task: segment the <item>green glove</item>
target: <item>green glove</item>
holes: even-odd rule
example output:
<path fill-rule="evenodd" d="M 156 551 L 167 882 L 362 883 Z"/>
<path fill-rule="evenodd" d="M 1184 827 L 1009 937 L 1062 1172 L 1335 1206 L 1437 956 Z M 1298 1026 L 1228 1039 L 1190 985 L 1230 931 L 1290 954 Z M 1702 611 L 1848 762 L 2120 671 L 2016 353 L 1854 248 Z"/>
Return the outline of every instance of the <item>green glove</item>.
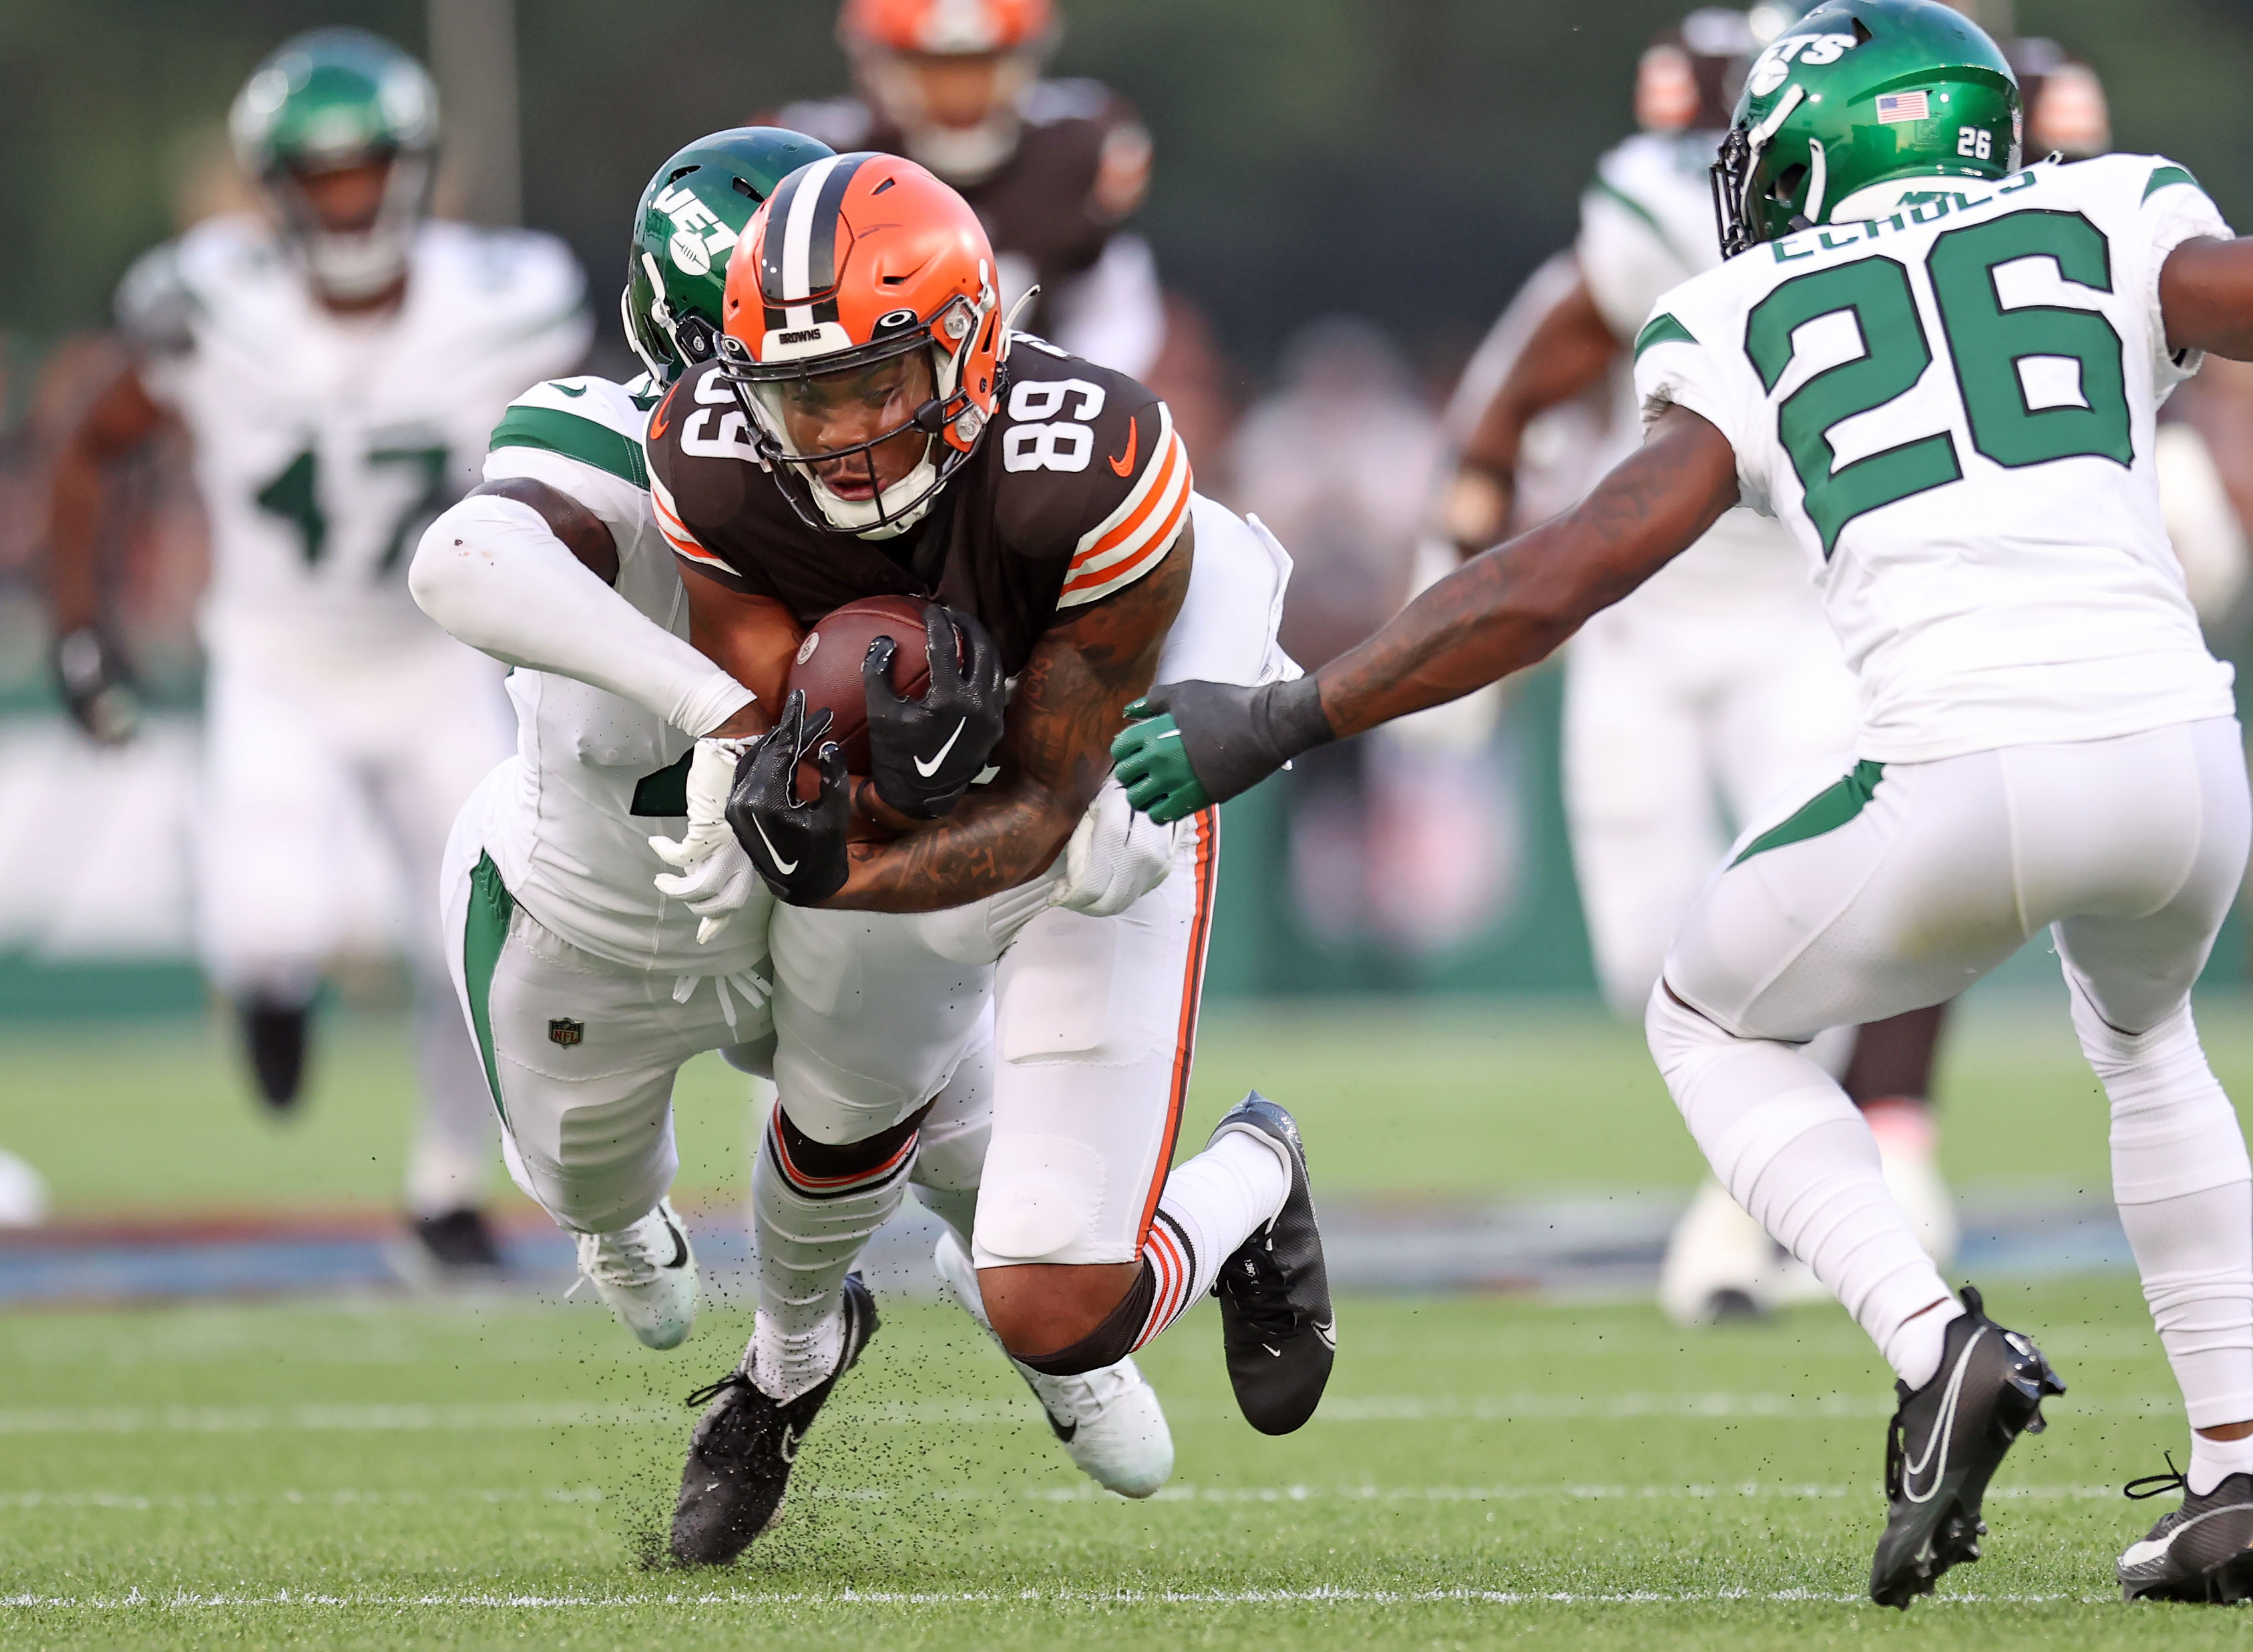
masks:
<path fill-rule="evenodd" d="M 1321 705 L 1316 682 L 1310 677 L 1252 687 L 1195 681 L 1161 685 L 1125 709 L 1133 722 L 1113 741 L 1114 772 L 1134 805 L 1163 825 L 1238 795 L 1308 749 L 1336 738 Z"/>

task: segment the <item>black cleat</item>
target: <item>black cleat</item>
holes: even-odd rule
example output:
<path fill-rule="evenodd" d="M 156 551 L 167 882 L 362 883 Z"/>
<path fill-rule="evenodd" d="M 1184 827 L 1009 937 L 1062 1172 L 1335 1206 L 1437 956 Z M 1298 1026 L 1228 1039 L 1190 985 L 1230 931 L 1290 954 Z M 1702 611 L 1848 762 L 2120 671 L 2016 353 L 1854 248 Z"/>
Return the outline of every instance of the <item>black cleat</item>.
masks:
<path fill-rule="evenodd" d="M 277 1116 L 293 1113 L 302 1095 L 312 1005 L 255 998 L 242 1001 L 238 1014 L 257 1092 L 269 1112 Z"/>
<path fill-rule="evenodd" d="M 1292 1432 L 1310 1418 L 1319 1404 L 1335 1361 L 1335 1321 L 1302 1141 L 1291 1114 L 1254 1091 L 1222 1119 L 1212 1140 L 1232 1129 L 1253 1131 L 1284 1146 L 1292 1165 L 1291 1188 L 1278 1216 L 1233 1252 L 1219 1271 L 1214 1291 L 1219 1303 L 1227 1367 L 1239 1409 L 1253 1427 L 1272 1436 Z"/>
<path fill-rule="evenodd" d="M 1987 1531 L 1981 1516 L 1984 1491 L 2019 1434 L 2042 1430 L 2040 1403 L 2066 1389 L 2032 1341 L 1987 1319 L 1979 1293 L 1967 1285 L 1960 1293 L 1967 1312 L 1948 1325 L 1940 1368 L 1932 1379 L 1914 1391 L 1897 1381 L 1899 1405 L 1888 1429 L 1886 1479 L 1890 1514 L 1873 1559 L 1870 1592 L 1873 1601 L 1906 1610 L 1915 1596 L 1931 1593 L 1936 1579 L 1951 1566 L 1979 1559 L 1977 1538 Z"/>
<path fill-rule="evenodd" d="M 499 1272 L 505 1264 L 489 1223 L 479 1209 L 465 1207 L 432 1216 L 415 1216 L 410 1219 L 411 1234 L 430 1262 L 443 1273 Z"/>
<path fill-rule="evenodd" d="M 2206 1495 L 2190 1494 L 2185 1476 L 2173 1471 L 2170 1456 L 2169 1473 L 2130 1481 L 2124 1494 L 2138 1501 L 2179 1488 L 2184 1493 L 2183 1503 L 2163 1516 L 2143 1539 L 2130 1545 L 2118 1560 L 2117 1571 L 2125 1600 L 2152 1600 L 2197 1603 L 2236 1604 L 2253 1596 L 2253 1473 L 2228 1475 Z"/>
<path fill-rule="evenodd" d="M 693 1436 L 671 1530 L 671 1554 L 681 1565 L 726 1565 L 776 1523 L 801 1441 L 839 1378 L 853 1366 L 878 1327 L 873 1297 L 857 1273 L 847 1275 L 843 1293 L 844 1340 L 839 1364 L 831 1376 L 790 1402 L 778 1402 L 758 1390 L 750 1373 L 750 1354 L 735 1372 L 687 1397 L 687 1404 L 710 1402 Z"/>

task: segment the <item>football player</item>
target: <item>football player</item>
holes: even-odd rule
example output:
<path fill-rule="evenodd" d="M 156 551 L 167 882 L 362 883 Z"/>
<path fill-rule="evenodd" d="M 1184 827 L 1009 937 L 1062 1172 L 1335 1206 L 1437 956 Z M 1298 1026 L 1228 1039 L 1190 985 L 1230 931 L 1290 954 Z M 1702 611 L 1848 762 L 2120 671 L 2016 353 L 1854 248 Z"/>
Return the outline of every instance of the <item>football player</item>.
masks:
<path fill-rule="evenodd" d="M 1663 297 L 1636 344 L 1647 441 L 1572 512 L 1470 561 L 1364 645 L 1301 684 L 1168 684 L 1116 748 L 1133 798 L 1169 819 L 1237 793 L 1298 751 L 1524 668 L 1695 543 L 1727 509 L 1749 501 L 1792 529 L 1857 673 L 1865 708 L 1852 772 L 1819 793 L 1756 815 L 1685 919 L 1648 1006 L 1649 1040 L 1671 1093 L 1718 1177 L 1855 1314 L 1899 1379 L 1886 1457 L 1889 1517 L 1873 1563 L 1872 1597 L 1904 1607 L 1950 1566 L 1977 1558 L 1984 1489 L 2008 1447 L 2061 1385 L 2032 1342 L 1988 1319 L 1975 1290 L 1953 1299 L 1884 1182 L 1868 1126 L 1803 1047 L 1821 1029 L 1940 1003 L 2049 928 L 2084 1051 L 2110 1097 L 2115 1196 L 2193 1432 L 2181 1503 L 2121 1556 L 2117 1577 L 2131 1598 L 2238 1599 L 2253 1538 L 2253 1173 L 2238 1120 L 2199 1045 L 2188 996 L 2245 870 L 2251 810 L 2229 669 L 2206 651 L 2160 517 L 2153 449 L 2157 404 L 2210 352 L 2253 359 L 2253 244 L 2236 240 L 2189 172 L 2160 157 L 2124 155 L 2021 167 L 2017 87 L 2003 54 L 1972 24 L 1928 0 L 1832 0 L 1793 25 L 1756 59 L 1716 168 L 1728 260 Z"/>
<path fill-rule="evenodd" d="M 1006 314 L 1027 291 L 1040 290 L 1025 324 L 1071 352 L 1138 378 L 1150 372 L 1166 339 L 1167 322 L 1155 265 L 1147 242 L 1122 226 L 1141 204 L 1148 186 L 1152 144 L 1133 109 L 1097 81 L 1039 78 L 1063 31 L 1050 0 L 844 0 L 837 26 L 861 95 L 789 105 L 775 117 L 780 124 L 813 134 L 841 151 L 876 150 L 910 157 L 958 190 L 978 213 L 994 249 L 997 282 Z"/>
<path fill-rule="evenodd" d="M 1591 618 L 1566 652 L 1562 773 L 1573 858 L 1599 981 L 1615 1011 L 1640 1016 L 1671 937 L 1726 842 L 1721 814 L 1740 822 L 1828 764 L 1851 746 L 1857 708 L 1852 680 L 1788 533 L 1749 509 L 1736 509 L 1630 598 Z M 1546 301 L 1468 432 L 1447 503 L 1449 526 L 1464 556 L 1492 545 L 1508 522 L 1541 519 L 1513 506 L 1534 421 L 1607 391 L 1615 412 L 1598 462 L 1583 471 L 1583 489 L 1634 444 L 1629 345 L 1659 295 L 1719 261 L 1708 171 L 1755 40 L 1744 12 L 1704 7 L 1654 41 L 1640 59 L 1635 108 L 1644 130 L 1607 153 L 1584 199 L 1570 282 L 1537 275 Z M 1819 1051 L 1871 1116 L 1890 1183 L 1943 1266 L 1957 1240 L 1952 1202 L 1938 1176 L 1927 1094 L 1941 1011 L 1935 1009 L 1824 1039 Z M 1814 1287 L 1715 1181 L 1707 1180 L 1669 1238 L 1658 1301 L 1678 1323 L 1702 1323 L 1732 1312 L 1760 1311 Z M 1569 501 L 1542 498 L 1540 516 Z"/>
<path fill-rule="evenodd" d="M 692 1330 L 699 1291 L 692 1247 L 666 1196 L 677 1167 L 669 1100 L 680 1063 L 712 1048 L 752 1070 L 771 1070 L 774 1043 L 767 988 L 768 898 L 746 861 L 708 856 L 709 843 L 685 832 L 690 751 L 697 735 L 764 728 L 795 640 L 752 633 L 722 668 L 694 647 L 681 575 L 654 521 L 640 443 L 650 409 L 685 368 L 712 359 L 728 266 L 741 229 L 782 176 L 829 151 L 799 133 L 740 128 L 700 138 L 666 160 L 645 188 L 635 214 L 622 303 L 627 336 L 648 372 L 625 385 L 585 376 L 536 386 L 513 403 L 493 435 L 483 484 L 430 526 L 408 574 L 424 611 L 455 634 L 517 667 L 508 680 L 522 729 L 519 755 L 497 769 L 464 809 L 447 855 L 447 955 L 503 1119 L 506 1161 L 520 1186 L 578 1237 L 581 1270 L 624 1325 L 647 1346 L 676 1347 Z M 1072 1460 L 1110 1489 L 1146 1496 L 1163 1484 L 1173 1456 L 1161 1409 L 1130 1359 L 1085 1375 L 1027 1375 Z M 989 1051 L 980 1042 L 965 1056 L 922 1125 L 907 1181 L 968 1245 L 990 1111 Z M 706 882 L 691 884 L 667 868 L 693 862 Z"/>
<path fill-rule="evenodd" d="M 1113 1365 L 1217 1284 L 1231 1376 L 1246 1418 L 1271 1433 L 1301 1425 L 1327 1381 L 1335 1339 L 1302 1147 L 1288 1114 L 1255 1094 L 1224 1116 L 1205 1150 L 1168 1174 L 1189 1074 L 1216 875 L 1216 818 L 1123 840 L 1105 899 L 1062 908 L 1085 816 L 1133 813 L 1105 783 L 1109 735 L 1163 657 L 1253 683 L 1292 671 L 1273 642 L 1287 558 L 1245 523 L 1197 496 L 1167 407 L 1132 379 L 1008 329 L 986 232 L 963 197 L 911 160 L 865 152 L 820 161 L 786 178 L 754 219 L 730 267 L 718 357 L 687 373 L 652 415 L 646 442 L 658 523 L 683 563 L 693 623 L 718 638 L 758 629 L 774 602 L 806 627 L 850 599 L 886 593 L 936 599 L 927 626 L 934 687 L 918 701 L 890 688 L 891 645 L 879 638 L 865 660 L 871 773 L 855 777 L 798 692 L 757 744 L 702 741 L 691 764 L 689 835 L 744 855 L 782 900 L 772 918 L 778 1100 L 755 1175 L 761 1289 L 756 1336 L 695 1431 L 672 1533 L 678 1559 L 731 1559 L 776 1517 L 799 1440 L 875 1327 L 852 1262 L 893 1207 L 930 1098 L 995 1004 L 994 1105 L 969 1257 L 948 1270 L 1014 1357 L 1034 1372 L 1065 1377 Z M 854 812 L 901 835 L 847 843 Z M 724 793 L 727 823 L 698 803 Z"/>
<path fill-rule="evenodd" d="M 406 556 L 426 523 L 474 480 L 485 436 L 513 394 L 579 359 L 589 337 L 580 272 L 560 242 L 543 235 L 433 221 L 427 212 L 439 123 L 435 87 L 419 63 L 359 30 L 330 28 L 291 38 L 259 66 L 234 102 L 229 123 L 238 161 L 262 186 L 271 217 L 215 217 L 143 257 L 119 289 L 119 320 L 136 354 L 62 443 L 52 480 L 51 596 L 61 690 L 73 714 L 97 740 L 122 740 L 131 729 L 130 672 L 106 627 L 94 550 L 102 535 L 101 471 L 176 417 L 190 430 L 213 556 L 199 627 L 208 661 L 206 743 L 198 880 L 199 946 L 206 972 L 235 1004 L 261 1096 L 277 1111 L 298 1098 L 314 998 L 340 921 L 331 844 L 341 811 L 368 806 L 394 848 L 409 891 L 431 887 L 452 816 L 507 747 L 506 711 L 494 666 L 425 622 L 406 592 Z M 409 1161 L 406 1202 L 422 1251 L 436 1264 L 490 1267 L 499 1259 L 479 1210 L 493 1154 L 492 1119 L 478 1062 L 452 1001 L 425 900 L 408 904 L 424 1105 Z"/>

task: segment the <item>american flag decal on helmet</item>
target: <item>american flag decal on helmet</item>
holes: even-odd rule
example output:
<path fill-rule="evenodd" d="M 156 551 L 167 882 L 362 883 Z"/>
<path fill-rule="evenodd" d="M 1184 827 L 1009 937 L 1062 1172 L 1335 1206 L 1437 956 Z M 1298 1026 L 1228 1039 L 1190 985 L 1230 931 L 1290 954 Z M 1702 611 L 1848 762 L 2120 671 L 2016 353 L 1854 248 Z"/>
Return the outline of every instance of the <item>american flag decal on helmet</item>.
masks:
<path fill-rule="evenodd" d="M 1929 94 L 1923 90 L 1880 95 L 1876 100 L 1876 116 L 1880 124 L 1892 124 L 1926 121 L 1929 116 Z"/>

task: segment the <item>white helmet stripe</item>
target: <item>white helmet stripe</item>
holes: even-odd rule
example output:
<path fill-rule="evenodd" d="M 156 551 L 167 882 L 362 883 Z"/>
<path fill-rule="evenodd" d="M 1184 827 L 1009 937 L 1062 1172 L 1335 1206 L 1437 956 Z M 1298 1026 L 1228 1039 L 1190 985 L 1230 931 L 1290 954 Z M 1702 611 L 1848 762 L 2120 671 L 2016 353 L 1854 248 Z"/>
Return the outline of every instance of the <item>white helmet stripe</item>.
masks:
<path fill-rule="evenodd" d="M 822 185 L 843 157 L 833 156 L 813 164 L 799 177 L 790 200 L 784 228 L 782 268 L 783 289 L 780 296 L 786 302 L 802 302 L 812 297 L 811 278 L 812 241 L 821 201 Z"/>

